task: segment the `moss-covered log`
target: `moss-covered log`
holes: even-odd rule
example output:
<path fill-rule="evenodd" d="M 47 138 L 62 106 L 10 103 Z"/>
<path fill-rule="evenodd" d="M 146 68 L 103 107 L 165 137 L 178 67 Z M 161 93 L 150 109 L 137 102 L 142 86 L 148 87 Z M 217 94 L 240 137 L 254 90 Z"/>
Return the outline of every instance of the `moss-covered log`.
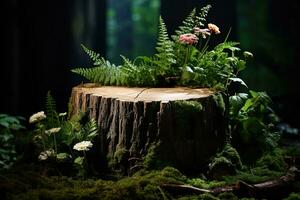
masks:
<path fill-rule="evenodd" d="M 117 161 L 124 160 L 124 158 L 120 158 L 119 152 L 125 152 L 126 160 L 133 158 L 143 158 L 148 152 L 151 146 L 155 145 L 155 154 L 152 161 L 148 159 L 147 163 L 152 166 L 163 165 L 172 165 L 187 172 L 191 172 L 200 171 L 203 166 L 218 150 L 222 150 L 226 139 L 226 129 L 227 125 L 225 103 L 222 94 L 216 93 L 212 90 L 208 89 L 176 88 L 134 88 L 98 86 L 90 84 L 85 84 L 73 88 L 71 98 L 71 106 L 72 110 L 71 115 L 81 112 L 87 112 L 90 117 L 97 120 L 99 127 L 101 141 L 100 148 L 102 153 L 111 157 L 115 157 L 116 151 L 118 156 Z"/>

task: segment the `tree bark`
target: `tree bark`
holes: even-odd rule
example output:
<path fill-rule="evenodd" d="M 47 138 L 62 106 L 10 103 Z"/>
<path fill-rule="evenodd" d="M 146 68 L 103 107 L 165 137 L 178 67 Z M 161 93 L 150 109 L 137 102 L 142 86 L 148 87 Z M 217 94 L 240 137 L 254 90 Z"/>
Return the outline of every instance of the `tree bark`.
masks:
<path fill-rule="evenodd" d="M 101 152 L 106 155 L 115 155 L 118 150 L 124 150 L 128 152 L 128 158 L 142 158 L 148 153 L 150 146 L 154 144 L 158 147 L 155 150 L 156 155 L 155 162 L 165 165 L 171 165 L 186 172 L 199 172 L 203 167 L 215 153 L 222 149 L 227 137 L 226 132 L 227 123 L 225 110 L 226 101 L 222 94 L 213 91 L 209 89 L 173 88 L 133 88 L 106 86 L 98 87 L 92 84 L 85 84 L 73 88 L 71 98 L 72 115 L 82 112 L 88 112 L 89 118 L 94 118 L 97 122 L 99 127 Z"/>

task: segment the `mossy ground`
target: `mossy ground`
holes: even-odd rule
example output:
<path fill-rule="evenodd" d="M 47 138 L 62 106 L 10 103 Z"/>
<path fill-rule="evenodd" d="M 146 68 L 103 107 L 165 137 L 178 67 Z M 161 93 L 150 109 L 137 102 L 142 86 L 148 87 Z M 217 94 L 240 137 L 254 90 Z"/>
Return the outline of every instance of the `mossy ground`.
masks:
<path fill-rule="evenodd" d="M 285 173 L 287 166 L 282 159 L 283 151 L 277 149 L 270 154 L 267 154 L 259 160 L 257 162 L 256 166 L 252 167 L 244 167 L 238 171 L 236 175 L 223 177 L 222 181 L 211 180 L 207 180 L 204 176 L 200 177 L 187 177 L 175 168 L 167 167 L 161 170 L 149 170 L 143 169 L 130 176 L 119 178 L 118 180 L 112 179 L 91 178 L 86 180 L 62 176 L 43 176 L 40 172 L 39 167 L 32 165 L 17 166 L 6 172 L 2 171 L 0 175 L 0 185 L 1 199 L 26 199 L 30 200 L 51 199 L 60 199 L 65 200 L 72 199 L 99 199 L 103 200 L 108 199 L 154 199 L 177 199 L 184 200 L 209 199 L 213 200 L 234 199 L 252 199 L 247 197 L 236 196 L 232 193 L 223 193 L 217 196 L 206 194 L 197 195 L 193 194 L 173 194 L 163 188 L 162 184 L 186 184 L 205 189 L 224 186 L 230 184 L 235 184 L 238 180 L 242 180 L 248 183 L 256 183 L 276 178 Z M 295 193 L 290 195 L 287 199 L 299 199 L 299 193 Z"/>

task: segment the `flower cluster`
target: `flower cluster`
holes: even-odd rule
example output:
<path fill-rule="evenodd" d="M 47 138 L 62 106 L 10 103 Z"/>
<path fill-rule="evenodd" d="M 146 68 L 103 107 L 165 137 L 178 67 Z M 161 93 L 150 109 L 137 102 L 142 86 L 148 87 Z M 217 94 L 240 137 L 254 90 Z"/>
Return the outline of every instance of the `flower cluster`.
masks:
<path fill-rule="evenodd" d="M 183 44 L 185 44 L 192 45 L 197 43 L 199 39 L 199 35 L 201 35 L 204 39 L 212 34 L 219 34 L 221 33 L 219 29 L 215 24 L 209 23 L 208 26 L 208 28 L 202 29 L 198 27 L 194 27 L 193 32 L 195 33 L 191 33 L 183 34 L 179 36 L 179 42 Z"/>
<path fill-rule="evenodd" d="M 29 119 L 29 123 L 34 124 L 32 123 L 36 123 L 46 118 L 46 116 L 44 112 L 45 111 L 41 111 L 41 112 L 36 113 L 32 115 Z"/>
<path fill-rule="evenodd" d="M 189 34 L 184 34 L 180 35 L 179 39 L 180 43 L 191 45 L 192 45 L 198 42 L 198 38 L 195 34 L 187 33 Z"/>
<path fill-rule="evenodd" d="M 92 142 L 88 141 L 81 141 L 83 142 L 76 143 L 73 148 L 74 149 L 78 151 L 87 151 L 93 146 Z"/>

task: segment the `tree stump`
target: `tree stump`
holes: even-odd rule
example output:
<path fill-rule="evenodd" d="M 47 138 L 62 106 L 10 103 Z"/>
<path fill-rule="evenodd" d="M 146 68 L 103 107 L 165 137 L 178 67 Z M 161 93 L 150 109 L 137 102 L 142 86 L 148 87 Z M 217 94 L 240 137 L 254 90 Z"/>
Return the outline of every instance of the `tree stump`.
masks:
<path fill-rule="evenodd" d="M 127 152 L 126 162 L 132 158 L 144 158 L 154 144 L 155 148 L 155 163 L 159 163 L 163 165 L 172 165 L 185 172 L 199 172 L 212 156 L 222 149 L 227 137 L 226 100 L 222 94 L 206 88 L 197 89 L 180 87 L 170 88 L 135 88 L 108 86 L 98 86 L 94 84 L 84 84 L 73 88 L 71 96 L 71 115 L 81 112 L 88 112 L 89 117 L 94 119 L 98 122 L 100 139 L 99 146 L 101 153 L 107 155 L 111 158 L 122 152 Z"/>

